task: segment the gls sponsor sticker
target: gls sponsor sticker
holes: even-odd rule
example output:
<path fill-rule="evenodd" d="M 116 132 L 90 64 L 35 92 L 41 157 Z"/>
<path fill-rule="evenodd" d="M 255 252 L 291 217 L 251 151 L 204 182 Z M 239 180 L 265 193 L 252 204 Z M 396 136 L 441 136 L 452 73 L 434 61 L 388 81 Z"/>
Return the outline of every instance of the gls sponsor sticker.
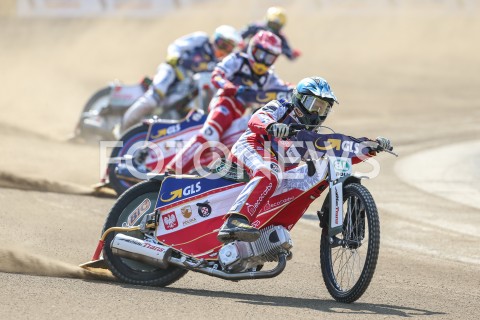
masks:
<path fill-rule="evenodd" d="M 182 196 L 187 196 L 192 195 L 201 191 L 201 187 L 200 182 L 195 183 L 197 184 L 192 184 L 186 187 L 175 190 L 170 192 L 170 193 L 161 195 L 161 200 L 164 202 L 169 202 L 174 200 L 175 199 L 184 197 Z"/>
<path fill-rule="evenodd" d="M 151 138 L 154 139 L 160 138 L 160 137 L 172 134 L 180 131 L 181 128 L 179 123 L 174 125 L 170 126 L 169 127 L 157 130 L 157 133 L 155 134 L 151 134 Z"/>

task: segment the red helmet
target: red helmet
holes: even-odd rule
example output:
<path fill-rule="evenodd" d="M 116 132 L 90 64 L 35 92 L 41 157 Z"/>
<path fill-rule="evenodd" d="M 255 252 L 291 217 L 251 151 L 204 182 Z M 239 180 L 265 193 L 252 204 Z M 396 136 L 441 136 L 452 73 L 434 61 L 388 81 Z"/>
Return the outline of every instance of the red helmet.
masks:
<path fill-rule="evenodd" d="M 255 34 L 250 41 L 247 51 L 249 61 L 252 68 L 255 73 L 259 75 L 265 74 L 273 64 L 282 51 L 281 43 L 281 39 L 270 31 L 266 31 L 262 30 Z"/>

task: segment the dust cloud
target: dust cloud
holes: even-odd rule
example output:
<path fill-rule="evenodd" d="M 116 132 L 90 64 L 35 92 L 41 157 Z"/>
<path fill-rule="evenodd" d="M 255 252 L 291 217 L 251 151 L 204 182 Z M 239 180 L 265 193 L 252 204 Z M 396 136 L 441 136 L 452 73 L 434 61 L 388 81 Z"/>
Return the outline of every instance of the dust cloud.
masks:
<path fill-rule="evenodd" d="M 83 279 L 110 281 L 114 281 L 115 279 L 111 273 L 105 269 L 91 269 L 87 270 L 67 263 L 43 256 L 33 254 L 21 249 L 11 248 L 0 248 L 0 272 L 34 275 L 39 276 L 57 277 Z"/>

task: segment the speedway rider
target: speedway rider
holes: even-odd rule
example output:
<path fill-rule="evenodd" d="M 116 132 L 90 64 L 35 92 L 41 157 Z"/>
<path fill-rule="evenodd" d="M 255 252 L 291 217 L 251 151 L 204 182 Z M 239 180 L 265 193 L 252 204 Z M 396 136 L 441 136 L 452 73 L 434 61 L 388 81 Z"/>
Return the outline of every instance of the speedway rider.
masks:
<path fill-rule="evenodd" d="M 250 180 L 239 195 L 227 215 L 227 219 L 219 231 L 217 237 L 220 242 L 228 242 L 236 240 L 252 242 L 258 239 L 260 235 L 259 230 L 249 224 L 255 220 L 258 213 L 264 206 L 280 184 L 285 164 L 279 154 L 289 154 L 289 148 L 295 148 L 289 145 L 289 124 L 301 124 L 306 125 L 308 130 L 312 130 L 321 125 L 328 115 L 337 99 L 326 80 L 320 77 L 311 77 L 300 80 L 293 93 L 292 102 L 274 100 L 268 103 L 253 115 L 248 124 L 248 129 L 233 146 L 230 155 L 230 160 L 244 167 L 249 174 Z M 388 149 L 390 145 L 390 140 L 378 136 L 377 141 L 383 148 Z"/>
<path fill-rule="evenodd" d="M 167 93 L 173 84 L 183 81 L 191 77 L 197 72 L 208 71 L 212 71 L 216 63 L 232 52 L 239 44 L 242 40 L 238 32 L 231 26 L 223 25 L 216 28 L 211 41 L 206 33 L 202 32 L 195 32 L 179 38 L 169 45 L 167 52 L 167 56 L 166 61 L 160 64 L 149 88 L 142 97 L 141 97 L 128 109 L 123 118 L 121 132 L 138 123 L 144 118 L 150 115 L 154 112 L 155 108 L 162 107 Z"/>
<path fill-rule="evenodd" d="M 229 128 L 233 121 L 241 117 L 245 111 L 245 106 L 237 99 L 236 94 L 248 89 L 267 91 L 272 90 L 288 91 L 290 86 L 279 78 L 273 71 L 271 67 L 281 52 L 281 40 L 275 35 L 268 31 L 260 31 L 251 39 L 246 53 L 242 52 L 233 53 L 228 56 L 216 66 L 212 74 L 212 84 L 219 89 L 210 106 L 210 112 L 204 125 L 198 134 L 190 139 L 179 153 L 166 166 L 167 171 L 173 171 L 177 173 L 186 173 L 195 167 L 193 161 L 196 152 L 206 141 L 219 141 L 225 131 Z"/>
<path fill-rule="evenodd" d="M 264 21 L 250 24 L 243 30 L 241 31 L 241 35 L 245 42 L 250 38 L 261 30 L 266 30 L 271 32 L 278 36 L 281 40 L 282 44 L 282 52 L 289 60 L 293 60 L 300 56 L 300 51 L 296 49 L 292 49 L 289 44 L 285 36 L 281 30 L 286 23 L 286 14 L 284 9 L 280 7 L 270 7 L 267 11 Z"/>

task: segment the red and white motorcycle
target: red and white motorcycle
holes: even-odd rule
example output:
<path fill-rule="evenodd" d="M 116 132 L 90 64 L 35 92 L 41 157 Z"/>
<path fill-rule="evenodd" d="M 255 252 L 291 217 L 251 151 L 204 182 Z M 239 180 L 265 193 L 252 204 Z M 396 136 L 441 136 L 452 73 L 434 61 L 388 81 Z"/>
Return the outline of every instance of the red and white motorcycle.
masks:
<path fill-rule="evenodd" d="M 285 172 L 285 177 L 252 224 L 262 232 L 260 238 L 252 243 L 236 241 L 224 245 L 218 241 L 216 235 L 223 222 L 223 218 L 245 185 L 246 174 L 234 165 L 223 162 L 204 176 L 151 175 L 150 179 L 130 188 L 119 198 L 110 211 L 105 223 L 102 236 L 91 262 L 81 265 L 85 267 L 106 267 L 121 281 L 139 285 L 166 286 L 178 280 L 189 270 L 232 281 L 271 278 L 280 274 L 286 266 L 287 260 L 292 258 L 293 241 L 289 232 L 316 199 L 329 188 L 329 193 L 318 213 L 322 231 L 320 248 L 321 270 L 326 287 L 334 299 L 348 303 L 356 301 L 367 289 L 375 271 L 380 245 L 380 229 L 378 213 L 372 195 L 361 183 L 361 178 L 352 174 L 352 164 L 374 155 L 379 151 L 394 152 L 382 149 L 377 142 L 364 138 L 358 139 L 341 134 L 320 134 L 300 129 L 296 134 L 296 139 L 310 156 L 308 160 Z M 264 263 L 277 261 L 273 269 L 263 270 Z"/>

